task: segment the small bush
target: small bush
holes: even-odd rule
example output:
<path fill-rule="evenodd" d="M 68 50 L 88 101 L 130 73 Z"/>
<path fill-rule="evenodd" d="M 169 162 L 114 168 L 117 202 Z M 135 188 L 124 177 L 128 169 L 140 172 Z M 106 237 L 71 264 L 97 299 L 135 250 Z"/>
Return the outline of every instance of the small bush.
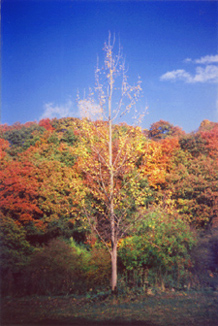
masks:
<path fill-rule="evenodd" d="M 179 218 L 167 213 L 163 210 L 149 213 L 140 223 L 135 230 L 135 234 L 126 238 L 121 242 L 119 250 L 119 257 L 126 275 L 126 279 L 136 285 L 151 284 L 163 287 L 168 286 L 181 286 L 186 280 L 188 278 L 189 270 L 192 265 L 190 257 L 190 252 L 195 242 L 194 236 L 189 227 Z"/>

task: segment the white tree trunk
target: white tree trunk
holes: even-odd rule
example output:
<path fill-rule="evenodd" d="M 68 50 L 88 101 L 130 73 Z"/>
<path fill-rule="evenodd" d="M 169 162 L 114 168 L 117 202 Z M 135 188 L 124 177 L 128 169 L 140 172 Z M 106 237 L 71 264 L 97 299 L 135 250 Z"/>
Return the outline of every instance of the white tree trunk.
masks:
<path fill-rule="evenodd" d="M 117 289 L 117 244 L 115 243 L 112 249 L 111 254 L 112 273 L 111 280 L 111 285 L 112 293 L 116 293 Z"/>
<path fill-rule="evenodd" d="M 109 93 L 108 104 L 109 138 L 109 156 L 110 178 L 110 191 L 109 200 L 110 200 L 109 204 L 110 214 L 111 236 L 111 264 L 112 270 L 111 283 L 112 293 L 116 292 L 117 284 L 117 245 L 116 230 L 116 226 L 114 212 L 114 182 L 113 159 L 113 153 L 112 132 L 113 134 L 112 125 L 112 105 L 113 83 L 113 70 L 112 51 L 109 55 L 110 74 L 109 81 Z"/>

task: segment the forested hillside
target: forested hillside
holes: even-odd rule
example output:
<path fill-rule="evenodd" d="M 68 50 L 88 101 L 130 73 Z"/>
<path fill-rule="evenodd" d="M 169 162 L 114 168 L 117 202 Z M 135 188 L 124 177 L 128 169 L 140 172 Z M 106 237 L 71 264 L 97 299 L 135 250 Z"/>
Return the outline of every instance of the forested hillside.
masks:
<path fill-rule="evenodd" d="M 97 288 L 109 288 L 111 275 L 110 258 L 110 239 L 107 214 L 107 197 L 110 179 L 107 163 L 104 159 L 108 155 L 107 122 L 73 118 L 64 118 L 35 122 L 0 126 L 0 196 L 1 272 L 3 294 L 51 294 L 82 293 Z M 115 180 L 113 190 L 115 222 L 118 230 L 118 288 L 120 292 L 127 287 L 147 287 L 151 286 L 176 288 L 205 286 L 218 287 L 218 257 L 218 124 L 204 120 L 197 131 L 188 134 L 167 122 L 161 120 L 151 125 L 149 131 L 123 124 L 113 126 L 113 161 Z"/>

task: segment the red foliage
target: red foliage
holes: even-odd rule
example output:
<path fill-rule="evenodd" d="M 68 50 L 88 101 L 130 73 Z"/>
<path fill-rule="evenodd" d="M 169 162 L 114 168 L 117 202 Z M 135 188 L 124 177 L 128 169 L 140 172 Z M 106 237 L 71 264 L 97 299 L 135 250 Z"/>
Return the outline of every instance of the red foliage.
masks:
<path fill-rule="evenodd" d="M 16 220 L 18 224 L 27 224 L 32 221 L 39 226 L 38 220 L 42 213 L 37 205 L 38 191 L 38 186 L 37 181 L 34 177 L 34 165 L 27 161 L 22 162 L 18 161 L 12 161 L 4 165 L 4 169 L 0 169 L 0 195 L 1 199 L 0 204 L 0 210 L 4 213 L 2 214 L 8 215 Z"/>
<path fill-rule="evenodd" d="M 51 124 L 51 121 L 48 117 L 47 119 L 43 119 L 39 121 L 39 126 L 43 127 L 47 130 L 51 130 L 50 131 L 54 130 L 54 129 Z"/>
<path fill-rule="evenodd" d="M 0 138 L 0 163 L 3 158 L 4 158 L 6 154 L 5 150 L 8 148 L 9 148 L 9 142 L 6 140 Z"/>

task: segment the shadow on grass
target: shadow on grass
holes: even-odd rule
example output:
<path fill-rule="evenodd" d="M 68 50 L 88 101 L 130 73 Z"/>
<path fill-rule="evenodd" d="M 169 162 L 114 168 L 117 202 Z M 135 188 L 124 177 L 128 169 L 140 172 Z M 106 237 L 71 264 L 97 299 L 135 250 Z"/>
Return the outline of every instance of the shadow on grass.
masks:
<path fill-rule="evenodd" d="M 61 320 L 47 319 L 39 322 L 25 323 L 4 323 L 0 325 L 3 326 L 22 326 L 20 325 L 27 326 L 58 326 L 56 325 L 65 326 L 125 326 L 134 326 L 132 325 L 141 326 L 159 326 L 151 322 L 134 320 L 128 321 L 116 320 L 112 321 L 108 320 L 98 321 L 91 321 L 86 319 L 76 318 L 64 318 Z"/>

